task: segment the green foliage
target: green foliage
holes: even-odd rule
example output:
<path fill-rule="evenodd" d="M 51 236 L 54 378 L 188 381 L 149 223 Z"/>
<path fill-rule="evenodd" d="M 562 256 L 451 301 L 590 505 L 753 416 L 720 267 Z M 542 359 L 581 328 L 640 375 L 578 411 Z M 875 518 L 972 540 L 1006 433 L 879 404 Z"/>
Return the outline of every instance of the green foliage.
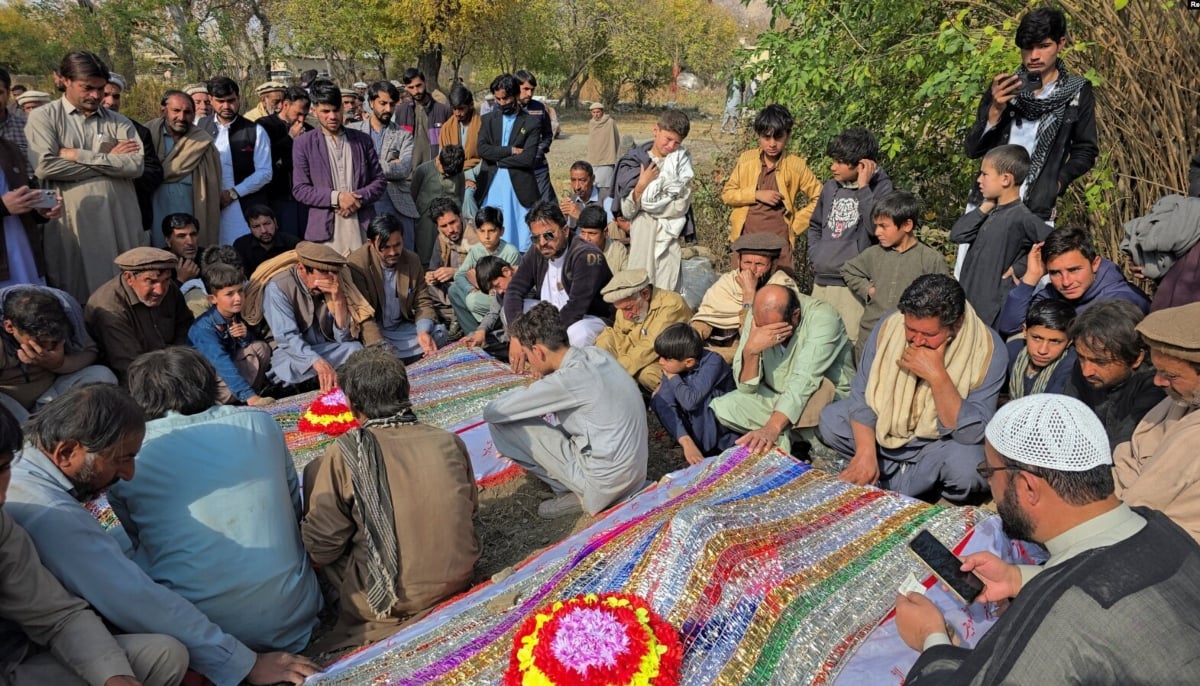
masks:
<path fill-rule="evenodd" d="M 47 75 L 57 66 L 65 50 L 63 45 L 54 40 L 51 33 L 43 26 L 30 18 L 30 9 L 22 3 L 0 7 L 0 57 L 0 65 L 12 74 Z"/>

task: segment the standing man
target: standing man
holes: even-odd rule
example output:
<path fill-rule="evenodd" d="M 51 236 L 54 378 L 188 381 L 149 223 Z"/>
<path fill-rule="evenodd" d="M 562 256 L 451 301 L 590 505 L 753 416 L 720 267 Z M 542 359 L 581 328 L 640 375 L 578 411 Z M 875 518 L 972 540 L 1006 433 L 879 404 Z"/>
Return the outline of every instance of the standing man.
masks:
<path fill-rule="evenodd" d="M 45 225 L 44 242 L 49 284 L 68 292 L 80 302 L 118 273 L 113 261 L 121 253 L 150 242 L 142 227 L 134 182 L 144 171 L 142 144 L 130 120 L 100 105 L 110 74 L 98 56 L 88 51 L 74 51 L 64 57 L 58 71 L 66 88 L 63 97 L 31 114 L 26 129 L 35 175 L 63 197 L 63 215 Z"/>
<path fill-rule="evenodd" d="M 260 99 L 259 104 L 244 115 L 247 120 L 255 122 L 263 118 L 268 117 L 278 112 L 283 102 L 283 95 L 287 88 L 286 84 L 272 80 L 258 86 L 255 90 Z"/>
<path fill-rule="evenodd" d="M 1095 101 L 1091 85 L 1083 76 L 1070 73 L 1058 55 L 1066 45 L 1066 18 L 1062 11 L 1055 8 L 1043 7 L 1028 11 L 1018 26 L 1015 41 L 1021 52 L 1022 65 L 1015 74 L 999 73 L 982 97 L 975 122 L 966 139 L 966 152 L 972 158 L 979 158 L 994 147 L 1010 143 L 1022 146 L 1030 154 L 1031 164 L 1020 195 L 1028 209 L 1044 220 L 1053 223 L 1056 215 L 1056 201 L 1073 181 L 1091 169 L 1098 154 L 1097 130 L 1094 113 Z M 968 201 L 977 205 L 983 201 L 977 184 Z"/>
<path fill-rule="evenodd" d="M 511 74 L 502 74 L 492 81 L 490 88 L 499 106 L 483 119 L 479 137 L 478 150 L 483 162 L 478 181 L 477 197 L 484 198 L 482 205 L 495 207 L 501 210 L 506 228 L 505 240 L 526 252 L 530 247 L 529 237 L 521 230 L 526 213 L 541 197 L 536 177 L 533 171 L 543 129 L 538 120 L 520 107 L 517 79 Z"/>
<path fill-rule="evenodd" d="M 375 204 L 385 192 L 385 179 L 370 136 L 360 131 L 347 129 L 343 126 L 341 93 L 337 86 L 327 81 L 316 81 L 310 91 L 319 128 L 302 135 L 295 141 L 293 152 L 293 194 L 296 200 L 308 206 L 308 219 L 304 239 L 315 242 L 328 243 L 337 254 L 344 256 L 364 245 L 366 226 L 375 215 Z"/>
<path fill-rule="evenodd" d="M 160 117 L 149 121 L 147 127 L 163 170 L 163 182 L 154 194 L 152 203 L 154 224 L 159 227 L 168 215 L 183 213 L 196 217 L 200 245 L 216 245 L 219 239 L 220 215 L 221 161 L 210 134 L 192 124 L 194 103 L 183 91 L 168 90 L 161 100 Z M 160 232 L 151 231 L 155 247 L 164 247 L 165 243 Z"/>
<path fill-rule="evenodd" d="M 381 80 L 373 83 L 367 88 L 367 108 L 361 121 L 347 124 L 347 128 L 363 132 L 370 136 L 387 183 L 385 192 L 375 206 L 376 214 L 390 214 L 400 220 L 405 236 L 412 236 L 418 214 L 409 183 L 412 174 L 413 136 L 394 121 L 394 114 L 400 99 L 399 90 L 389 82 Z"/>
<path fill-rule="evenodd" d="M 587 162 L 592 165 L 596 184 L 601 198 L 609 198 L 614 179 L 616 162 L 621 157 L 620 146 L 620 133 L 614 120 L 605 110 L 604 104 L 600 102 L 592 102 L 589 107 L 590 113 Z"/>
<path fill-rule="evenodd" d="M 440 144 L 443 149 L 449 145 L 458 145 L 463 148 L 464 156 L 463 168 L 466 191 L 462 198 L 462 210 L 464 216 L 473 217 L 478 213 L 479 207 L 475 196 L 476 180 L 481 170 L 480 165 L 482 161 L 478 153 L 478 140 L 482 121 L 480 112 L 475 109 L 471 91 L 459 82 L 451 88 L 449 95 L 450 104 L 454 117 L 443 124 L 440 134 Z"/>
<path fill-rule="evenodd" d="M 198 124 L 203 119 L 212 115 L 213 111 L 212 101 L 205 83 L 197 83 L 186 86 L 183 90 L 193 101 L 195 115 L 194 124 Z"/>
<path fill-rule="evenodd" d="M 402 83 L 411 100 L 399 108 L 395 118 L 400 127 L 411 134 L 413 138 L 413 155 L 411 166 L 414 169 L 423 163 L 436 157 L 440 148 L 440 128 L 452 115 L 452 109 L 447 105 L 435 101 L 426 89 L 426 79 L 424 73 L 415 68 L 407 68 L 402 76 Z"/>
<path fill-rule="evenodd" d="M 353 89 L 341 89 L 342 103 L 344 123 L 348 124 L 361 122 L 363 117 L 362 104 L 362 95 Z"/>
<path fill-rule="evenodd" d="M 534 95 L 537 84 L 535 76 L 527 70 L 519 70 L 514 73 L 519 85 L 518 103 L 523 110 L 539 120 L 541 136 L 538 143 L 532 170 L 537 183 L 540 199 L 554 201 L 558 199 L 551 183 L 547 155 L 554 138 L 553 125 L 549 111 L 544 103 L 535 99 Z"/>
<path fill-rule="evenodd" d="M 11 83 L 11 76 L 6 70 L 0 69 L 0 137 L 12 143 L 18 147 L 24 157 L 28 157 L 29 149 L 24 129 L 27 121 L 23 112 L 18 108 L 10 109 L 9 102 Z"/>
<path fill-rule="evenodd" d="M 130 120 L 142 143 L 144 154 L 144 167 L 142 175 L 134 180 L 143 231 L 152 233 L 155 226 L 153 222 L 152 197 L 163 181 L 163 171 L 160 159 L 153 144 L 150 130 L 138 122 Z M 119 112 L 122 94 L 126 89 L 126 83 L 123 77 L 115 73 L 110 73 L 109 80 L 105 87 L 102 105 L 113 112 Z"/>
<path fill-rule="evenodd" d="M 310 96 L 305 89 L 293 85 L 284 91 L 280 110 L 274 115 L 264 117 L 257 122 L 267 134 L 271 145 L 273 172 L 271 182 L 265 187 L 269 205 L 276 215 L 279 230 L 294 237 L 302 236 L 307 218 L 307 208 L 296 201 L 292 194 L 293 162 L 293 140 L 314 128 L 306 122 L 310 108 Z"/>
<path fill-rule="evenodd" d="M 270 141 L 262 128 L 240 115 L 240 92 L 237 83 L 226 77 L 215 77 L 206 84 L 214 106 L 214 116 L 200 120 L 199 126 L 213 136 L 215 146 L 220 156 L 222 173 L 220 200 L 221 214 L 219 244 L 230 245 L 239 237 L 250 233 L 242 208 L 266 202 L 265 194 L 260 193 L 270 181 L 273 175 Z"/>

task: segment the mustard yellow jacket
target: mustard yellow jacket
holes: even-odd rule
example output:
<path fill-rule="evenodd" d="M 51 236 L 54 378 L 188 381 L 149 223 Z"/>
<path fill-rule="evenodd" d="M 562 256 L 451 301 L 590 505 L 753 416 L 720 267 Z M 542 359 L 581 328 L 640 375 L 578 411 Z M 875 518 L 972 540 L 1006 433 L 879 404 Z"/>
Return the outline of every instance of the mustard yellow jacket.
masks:
<path fill-rule="evenodd" d="M 811 171 L 804 158 L 786 152 L 779 161 L 776 174 L 779 191 L 783 196 L 785 215 L 791 229 L 792 239 L 806 231 L 821 192 L 821 182 Z M 754 204 L 757 182 L 762 166 L 761 151 L 756 148 L 741 154 L 722 192 L 722 201 L 732 208 L 730 219 L 731 227 L 730 242 L 737 240 L 743 229 L 750 207 Z M 802 193 L 809 203 L 797 210 L 796 201 L 798 193 Z"/>

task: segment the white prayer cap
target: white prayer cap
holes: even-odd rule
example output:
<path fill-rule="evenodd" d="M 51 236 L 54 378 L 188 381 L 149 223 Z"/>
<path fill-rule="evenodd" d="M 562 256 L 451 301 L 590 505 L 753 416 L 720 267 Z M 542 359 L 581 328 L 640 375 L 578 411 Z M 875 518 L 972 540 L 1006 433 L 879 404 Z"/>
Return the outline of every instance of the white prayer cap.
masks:
<path fill-rule="evenodd" d="M 986 438 L 1001 455 L 1016 462 L 1062 472 L 1080 472 L 1112 463 L 1111 451 L 1104 425 L 1092 410 L 1079 400 L 1061 394 L 1040 393 L 1013 400 L 998 410 L 985 429 Z"/>

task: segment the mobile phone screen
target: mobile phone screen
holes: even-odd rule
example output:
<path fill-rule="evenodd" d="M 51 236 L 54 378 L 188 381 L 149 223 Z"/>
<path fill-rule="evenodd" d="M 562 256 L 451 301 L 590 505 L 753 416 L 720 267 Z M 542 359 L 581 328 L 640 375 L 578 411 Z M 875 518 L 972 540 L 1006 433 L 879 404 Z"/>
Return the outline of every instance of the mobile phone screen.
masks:
<path fill-rule="evenodd" d="M 57 191 L 53 190 L 41 190 L 42 196 L 34 206 L 37 208 L 49 209 L 54 207 L 58 204 Z"/>
<path fill-rule="evenodd" d="M 984 585 L 976 574 L 961 571 L 962 561 L 958 558 L 945 546 L 926 530 L 922 530 L 909 544 L 910 549 L 920 559 L 968 605 L 983 591 Z"/>

